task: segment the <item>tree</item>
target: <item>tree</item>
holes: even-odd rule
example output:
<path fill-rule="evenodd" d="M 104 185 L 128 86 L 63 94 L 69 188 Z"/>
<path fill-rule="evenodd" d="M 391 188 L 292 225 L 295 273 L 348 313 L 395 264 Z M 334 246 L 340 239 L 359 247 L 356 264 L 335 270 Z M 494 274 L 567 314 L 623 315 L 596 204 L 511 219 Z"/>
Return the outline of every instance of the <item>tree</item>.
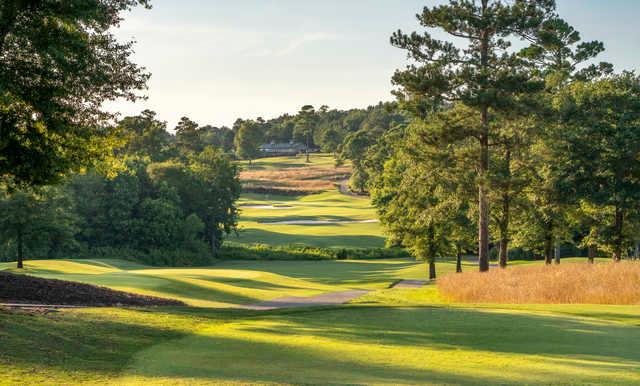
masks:
<path fill-rule="evenodd" d="M 220 127 L 214 127 L 210 125 L 207 125 L 200 128 L 202 145 L 204 147 L 209 145 L 218 148 L 222 149 L 224 152 L 228 153 L 233 150 L 234 142 L 234 132 L 229 128 L 224 126 Z"/>
<path fill-rule="evenodd" d="M 200 132 L 198 124 L 187 117 L 182 117 L 175 128 L 176 144 L 183 154 L 186 154 L 192 152 L 200 152 L 203 148 L 200 136 Z"/>
<path fill-rule="evenodd" d="M 417 121 L 408 127 L 406 135 L 396 143 L 395 151 L 384 165 L 383 173 L 377 174 L 371 185 L 372 200 L 377 209 L 382 224 L 392 240 L 398 240 L 418 258 L 426 260 L 429 266 L 429 276 L 432 280 L 436 277 L 435 260 L 452 252 L 457 256 L 459 269 L 461 269 L 461 251 L 468 248 L 469 226 L 474 224 L 468 219 L 469 205 L 469 187 L 472 180 L 472 173 L 467 170 L 466 147 L 441 147 L 439 138 L 430 126 L 444 124 L 435 118 L 428 123 Z"/>
<path fill-rule="evenodd" d="M 316 118 L 315 113 L 314 107 L 311 105 L 303 105 L 298 114 L 298 124 L 304 136 L 305 140 L 305 154 L 306 160 L 305 162 L 310 163 L 309 155 L 309 151 L 312 143 L 315 123 Z"/>
<path fill-rule="evenodd" d="M 127 138 L 126 149 L 127 154 L 148 156 L 153 162 L 163 161 L 169 158 L 173 155 L 172 146 L 173 139 L 170 133 L 166 131 L 166 122 L 156 120 L 156 113 L 150 110 L 143 110 L 140 115 L 126 117 L 117 124 L 124 131 Z"/>
<path fill-rule="evenodd" d="M 417 20 L 426 28 L 440 28 L 467 46 L 458 49 L 453 43 L 434 39 L 428 32 L 405 34 L 401 31 L 395 32 L 391 38 L 392 45 L 406 50 L 410 59 L 416 63 L 396 72 L 392 79 L 394 84 L 401 87 L 394 92 L 402 104 L 420 118 L 425 118 L 430 111 L 444 103 L 459 103 L 467 107 L 477 122 L 477 131 L 462 127 L 456 137 L 463 139 L 473 138 L 477 141 L 478 156 L 476 161 L 479 217 L 478 225 L 479 257 L 480 271 L 489 270 L 489 201 L 489 146 L 496 134 L 491 126 L 493 112 L 510 111 L 518 95 L 539 91 L 544 83 L 538 78 L 532 76 L 530 69 L 518 54 L 509 52 L 510 38 L 529 38 L 546 18 L 553 14 L 555 5 L 553 0 L 519 0 L 512 2 L 482 0 L 476 1 L 451 1 L 446 5 L 424 8 Z"/>
<path fill-rule="evenodd" d="M 640 161 L 637 156 L 640 152 L 640 77 L 630 71 L 601 80 L 589 82 L 577 82 L 559 93 L 557 99 L 564 126 L 568 128 L 557 140 L 555 150 L 556 166 L 559 170 L 564 189 L 594 205 L 598 206 L 611 213 L 611 226 L 599 232 L 597 241 L 602 247 L 611 252 L 614 260 L 619 262 L 623 253 L 631 244 L 625 234 L 626 222 L 629 216 L 638 209 L 640 198 Z"/>
<path fill-rule="evenodd" d="M 553 17 L 544 21 L 536 32 L 533 43 L 521 53 L 535 65 L 534 73 L 545 79 L 545 90 L 538 95 L 536 101 L 532 101 L 532 105 L 539 105 L 538 110 L 535 135 L 528 140 L 528 186 L 525 198 L 530 202 L 524 207 L 535 212 L 531 216 L 523 215 L 532 221 L 524 222 L 520 226 L 528 227 L 533 226 L 537 231 L 543 233 L 538 237 L 530 237 L 529 240 L 538 239 L 543 243 L 543 252 L 546 263 L 552 264 L 554 245 L 556 250 L 556 263 L 560 262 L 558 250 L 561 239 L 566 237 L 567 208 L 577 205 L 576 198 L 561 188 L 562 178 L 554 171 L 557 160 L 552 150 L 558 138 L 562 138 L 566 129 L 562 123 L 561 113 L 554 107 L 552 102 L 555 95 L 575 81 L 585 80 L 595 78 L 611 72 L 611 64 L 601 63 L 584 66 L 585 62 L 594 58 L 605 49 L 600 41 L 581 42 L 580 33 L 559 17 Z M 526 234 L 530 230 L 522 230 Z"/>
<path fill-rule="evenodd" d="M 4 188 L 0 193 L 0 213 L 4 214 L 0 218 L 0 239 L 6 243 L 11 242 L 15 244 L 17 253 L 17 268 L 23 268 L 23 262 L 25 258 L 25 251 L 30 248 L 35 249 L 37 245 L 48 244 L 55 240 L 59 242 L 72 242 L 75 231 L 75 218 L 69 209 L 67 200 L 51 189 L 36 191 L 17 191 L 9 192 Z"/>
<path fill-rule="evenodd" d="M 258 123 L 247 120 L 240 123 L 234 139 L 234 142 L 237 156 L 243 159 L 249 160 L 249 164 L 260 154 L 259 147 L 263 139 L 263 134 Z"/>
<path fill-rule="evenodd" d="M 133 101 L 140 98 L 135 91 L 144 89 L 149 75 L 131 61 L 132 42 L 119 43 L 110 32 L 110 28 L 118 25 L 122 20 L 121 13 L 139 4 L 149 6 L 146 0 L 38 1 L 4 0 L 0 3 L 0 176 L 18 185 L 42 185 L 58 181 L 68 172 L 98 164 L 112 155 L 112 150 L 118 143 L 110 123 L 115 116 L 102 109 L 104 101 L 122 98 Z"/>
<path fill-rule="evenodd" d="M 206 226 L 206 237 L 211 247 L 211 251 L 215 255 L 222 244 L 224 235 L 228 235 L 237 229 L 238 210 L 236 204 L 241 192 L 241 186 L 237 167 L 229 157 L 225 155 L 218 149 L 207 147 L 199 154 L 193 157 L 190 161 L 189 169 L 197 179 L 195 185 L 201 198 L 198 202 L 198 210 L 194 211 L 204 222 Z"/>

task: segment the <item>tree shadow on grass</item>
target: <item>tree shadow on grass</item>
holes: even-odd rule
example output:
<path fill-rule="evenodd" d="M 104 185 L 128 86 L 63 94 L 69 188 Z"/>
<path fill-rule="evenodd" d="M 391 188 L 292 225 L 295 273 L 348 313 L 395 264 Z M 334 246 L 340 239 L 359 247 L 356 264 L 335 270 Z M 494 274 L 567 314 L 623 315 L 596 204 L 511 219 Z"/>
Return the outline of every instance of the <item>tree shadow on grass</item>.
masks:
<path fill-rule="evenodd" d="M 333 339 L 344 339 L 375 344 L 456 346 L 476 350 L 509 353 L 572 356 L 581 355 L 595 357 L 615 358 L 626 361 L 635 361 L 640 368 L 640 329 L 634 326 L 572 317 L 564 315 L 546 315 L 513 310 L 434 307 L 349 307 L 323 312 L 323 318 L 318 318 L 311 314 L 292 314 L 283 318 L 292 325 L 284 331 L 276 328 L 269 331 L 273 334 L 312 334 Z"/>
<path fill-rule="evenodd" d="M 99 315 L 88 315 L 63 312 L 49 315 L 34 314 L 17 311 L 8 312 L 0 309 L 0 365 L 4 364 L 17 369 L 35 383 L 68 384 L 89 382 L 93 379 L 115 376 L 125 367 L 135 353 L 155 344 L 185 336 L 185 334 L 169 328 L 161 328 L 125 322 L 125 320 L 110 320 Z M 12 383 L 10 373 L 3 372 L 3 381 Z M 50 378 L 54 373 L 66 379 L 57 380 Z M 14 384 L 25 384 L 24 380 L 16 379 Z"/>
<path fill-rule="evenodd" d="M 0 362 L 20 369 L 41 382 L 76 383 L 107 379 L 116 383 L 121 371 L 126 368 L 150 381 L 161 378 L 198 380 L 206 382 L 345 383 L 434 384 L 556 383 L 561 382 L 588 383 L 630 383 L 640 368 L 640 329 L 632 326 L 551 315 L 438 307 L 412 308 L 351 307 L 347 308 L 268 313 L 182 309 L 151 309 L 124 314 L 117 318 L 103 316 L 98 312 L 91 314 L 65 312 L 44 316 L 0 312 Z M 448 362 L 442 369 L 437 364 L 457 350 L 467 350 L 457 368 L 479 370 L 456 372 Z M 168 326 L 186 316 L 185 323 L 194 323 L 194 334 Z M 501 354 L 518 356 L 504 368 L 491 363 Z M 367 350 L 389 350 L 389 362 L 383 362 L 379 356 L 368 359 Z M 402 356 L 405 348 L 419 360 L 394 361 L 395 349 Z M 239 323 L 219 326 L 222 318 Z M 542 363 L 557 367 L 534 367 Z M 483 357 L 477 360 L 469 351 Z M 569 379 L 566 371 L 576 377 Z"/>
<path fill-rule="evenodd" d="M 586 321 L 572 318 L 515 313 L 502 313 L 450 308 L 354 308 L 273 314 L 242 321 L 237 325 L 180 340 L 169 345 L 157 346 L 137 357 L 134 363 L 134 374 L 147 377 L 194 377 L 203 381 L 341 384 L 389 383 L 394 384 L 470 384 L 574 382 L 578 383 L 629 382 L 640 368 L 640 331 L 629 326 Z M 437 365 L 438 361 L 449 360 L 460 350 L 465 352 L 460 358 L 459 369 L 477 368 L 477 372 L 457 373 L 451 361 L 441 370 Z M 380 355 L 393 354 L 423 356 L 423 360 L 396 360 L 391 356 L 386 364 Z M 368 360 L 368 349 L 383 353 Z M 493 367 L 490 363 L 506 359 L 513 361 Z"/>

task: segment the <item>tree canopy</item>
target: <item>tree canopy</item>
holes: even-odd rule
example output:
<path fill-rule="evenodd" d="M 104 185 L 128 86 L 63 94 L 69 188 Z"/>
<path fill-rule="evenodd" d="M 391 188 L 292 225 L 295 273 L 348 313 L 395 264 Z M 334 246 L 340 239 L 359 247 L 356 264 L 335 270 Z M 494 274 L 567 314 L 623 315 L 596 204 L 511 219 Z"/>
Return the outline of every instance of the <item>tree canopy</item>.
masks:
<path fill-rule="evenodd" d="M 148 6 L 147 0 L 103 0 L 37 1 L 7 0 L 0 2 L 0 175 L 13 184 L 41 185 L 58 181 L 68 172 L 95 165 L 112 154 L 111 149 L 117 144 L 111 122 L 114 116 L 102 108 L 103 102 L 120 98 L 135 100 L 140 98 L 136 91 L 144 89 L 149 76 L 144 69 L 132 62 L 133 42 L 118 42 L 110 31 L 112 27 L 118 26 L 121 20 L 121 13 L 137 5 Z"/>

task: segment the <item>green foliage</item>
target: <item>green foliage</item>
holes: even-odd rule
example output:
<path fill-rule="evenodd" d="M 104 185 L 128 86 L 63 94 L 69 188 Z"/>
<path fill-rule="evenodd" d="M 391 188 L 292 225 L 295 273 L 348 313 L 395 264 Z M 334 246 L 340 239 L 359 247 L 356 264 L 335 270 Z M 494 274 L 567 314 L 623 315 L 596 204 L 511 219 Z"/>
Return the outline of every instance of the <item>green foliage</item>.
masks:
<path fill-rule="evenodd" d="M 5 256 L 17 259 L 20 268 L 23 260 L 27 256 L 54 258 L 59 257 L 62 252 L 76 249 L 74 237 L 76 230 L 76 220 L 69 201 L 59 190 L 51 188 L 34 191 L 8 191 L 4 188 L 0 193 L 0 238 L 0 250 Z"/>
<path fill-rule="evenodd" d="M 60 198 L 50 198 L 40 195 L 22 193 L 4 194 L 0 201 L 3 211 L 11 215 L 0 220 L 0 230 L 6 236 L 3 254 L 9 258 L 20 237 L 32 252 L 41 244 L 49 247 L 48 252 L 35 255 L 41 257 L 53 257 L 63 253 L 69 256 L 85 256 L 89 253 L 112 257 L 125 256 L 152 264 L 165 265 L 200 265 L 209 263 L 227 235 L 235 231 L 237 224 L 237 211 L 235 204 L 240 192 L 237 167 L 222 151 L 208 147 L 187 161 L 175 159 L 159 163 L 151 163 L 145 158 L 126 158 L 127 169 L 111 179 L 94 172 L 74 176 L 65 188 L 55 189 Z M 82 248 L 76 248 L 76 241 Z"/>
<path fill-rule="evenodd" d="M 595 244 L 612 253 L 615 259 L 620 259 L 624 250 L 630 247 L 632 242 L 625 231 L 626 223 L 633 221 L 633 216 L 637 214 L 640 197 L 640 162 L 637 157 L 640 152 L 640 78 L 633 73 L 624 73 L 597 81 L 587 82 L 577 82 L 563 90 L 557 97 L 558 108 L 562 115 L 563 124 L 568 130 L 558 133 L 555 150 L 556 167 L 559 171 L 562 186 L 574 200 L 582 198 L 589 204 L 597 207 L 609 214 L 607 222 L 598 230 L 593 229 L 592 233 L 599 234 L 594 239 Z"/>
<path fill-rule="evenodd" d="M 172 135 L 166 131 L 166 122 L 162 122 L 155 119 L 156 113 L 149 110 L 144 110 L 140 115 L 126 117 L 119 122 L 118 125 L 127 140 L 125 147 L 126 153 L 132 155 L 136 154 L 147 157 L 156 162 L 166 160 L 175 154 L 173 147 L 174 143 L 174 139 Z"/>
<path fill-rule="evenodd" d="M 263 133 L 259 124 L 253 121 L 241 121 L 241 122 L 235 136 L 234 141 L 236 151 L 236 155 L 242 159 L 251 160 L 256 158 L 260 155 L 259 148 L 263 140 Z"/>
<path fill-rule="evenodd" d="M 429 32 L 408 34 L 398 31 L 391 37 L 391 44 L 407 51 L 408 56 L 413 62 L 404 69 L 396 71 L 392 79 L 399 88 L 394 92 L 400 103 L 419 119 L 425 119 L 438 110 L 453 104 L 458 104 L 466 109 L 466 124 L 457 124 L 453 121 L 440 128 L 442 146 L 457 145 L 461 142 L 475 141 L 477 148 L 475 166 L 477 170 L 478 208 L 479 258 L 481 271 L 488 270 L 489 225 L 490 215 L 488 198 L 489 188 L 489 144 L 498 142 L 499 136 L 494 123 L 496 114 L 517 113 L 520 97 L 543 90 L 544 84 L 543 79 L 536 75 L 531 64 L 523 59 L 523 55 L 515 50 L 511 50 L 512 42 L 518 39 L 531 41 L 543 22 L 552 17 L 555 10 L 555 2 L 548 0 L 535 0 L 510 2 L 483 0 L 478 2 L 463 2 L 451 1 L 447 4 L 424 8 L 417 18 L 421 25 L 427 29 L 439 28 L 460 42 L 456 46 L 453 42 L 435 39 Z"/>
<path fill-rule="evenodd" d="M 139 98 L 135 91 L 144 89 L 149 75 L 130 60 L 133 52 L 131 42 L 119 43 L 109 29 L 121 23 L 121 13 L 139 4 L 148 5 L 147 0 L 101 0 L 77 2 L 5 0 L 0 3 L 0 115 L 0 177 L 8 177 L 11 184 L 28 185 L 40 185 L 60 181 L 62 176 L 85 167 L 97 165 L 112 156 L 112 149 L 119 143 L 114 139 L 115 132 L 109 123 L 114 116 L 102 108 L 103 102 L 120 98 L 133 101 Z"/>
<path fill-rule="evenodd" d="M 404 249 L 398 248 L 324 248 L 305 246 L 291 245 L 273 246 L 262 244 L 256 244 L 242 245 L 233 243 L 229 243 L 222 247 L 217 257 L 221 259 L 256 260 L 333 260 L 356 259 L 378 259 L 405 258 L 410 256 Z"/>

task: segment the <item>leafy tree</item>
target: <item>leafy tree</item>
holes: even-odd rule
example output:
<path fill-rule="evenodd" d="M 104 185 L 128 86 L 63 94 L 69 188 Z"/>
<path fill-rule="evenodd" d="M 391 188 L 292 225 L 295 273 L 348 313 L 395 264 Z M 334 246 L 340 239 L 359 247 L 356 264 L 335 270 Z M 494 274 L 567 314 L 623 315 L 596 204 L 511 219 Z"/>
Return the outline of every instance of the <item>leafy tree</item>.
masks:
<path fill-rule="evenodd" d="M 534 73 L 545 79 L 545 89 L 532 104 L 538 105 L 539 113 L 535 115 L 537 119 L 535 137 L 527 139 L 529 143 L 527 147 L 529 155 L 528 182 L 530 187 L 524 196 L 529 202 L 524 207 L 535 212 L 531 215 L 520 214 L 531 219 L 519 225 L 526 227 L 533 226 L 541 235 L 527 238 L 531 240 L 537 239 L 542 242 L 545 261 L 549 264 L 553 261 L 554 243 L 557 250 L 562 239 L 567 238 L 568 208 L 577 205 L 576 199 L 561 188 L 562 182 L 561 178 L 555 171 L 554 165 L 558 162 L 552 150 L 558 138 L 562 138 L 566 130 L 561 121 L 561 113 L 552 104 L 554 96 L 573 82 L 597 77 L 611 72 L 611 65 L 607 63 L 584 65 L 587 61 L 591 60 L 604 50 L 603 43 L 596 41 L 582 42 L 579 32 L 557 16 L 544 21 L 534 36 L 533 44 L 523 51 L 523 55 L 535 65 Z M 523 229 L 520 233 L 530 235 L 531 230 Z M 556 263 L 559 263 L 559 254 L 556 252 Z"/>
<path fill-rule="evenodd" d="M 235 133 L 229 128 L 224 126 L 222 127 L 214 127 L 210 125 L 207 125 L 200 128 L 201 133 L 200 138 L 202 142 L 203 147 L 210 146 L 222 149 L 224 152 L 228 153 L 233 151 L 234 141 L 234 137 Z"/>
<path fill-rule="evenodd" d="M 63 175 L 86 166 L 95 165 L 112 155 L 112 148 L 118 144 L 109 123 L 115 117 L 102 109 L 103 102 L 120 98 L 134 101 L 140 97 L 135 92 L 144 88 L 149 75 L 130 60 L 133 51 L 131 42 L 119 43 L 110 32 L 110 28 L 120 23 L 122 13 L 139 4 L 149 6 L 146 0 L 39 1 L 3 0 L 0 5 L 0 175 L 17 184 L 41 185 L 59 181 Z"/>
<path fill-rule="evenodd" d="M 426 28 L 439 28 L 459 41 L 463 48 L 459 48 L 452 43 L 435 39 L 428 32 L 407 34 L 397 31 L 391 38 L 392 45 L 407 50 L 409 58 L 415 63 L 393 74 L 393 83 L 401 87 L 395 93 L 399 100 L 419 118 L 425 118 L 432 109 L 445 103 L 459 103 L 467 107 L 476 120 L 476 130 L 470 130 L 466 127 L 454 126 L 458 132 L 450 135 L 458 140 L 477 139 L 478 155 L 476 160 L 479 216 L 479 262 L 481 272 L 489 269 L 489 201 L 489 147 L 496 134 L 492 127 L 492 113 L 512 110 L 517 96 L 527 93 L 539 91 L 543 85 L 540 79 L 533 77 L 529 68 L 517 53 L 508 52 L 513 38 L 529 38 L 539 27 L 544 20 L 552 16 L 555 4 L 550 0 L 519 0 L 512 2 L 481 0 L 477 1 L 451 1 L 445 5 L 424 8 L 417 20 Z"/>
<path fill-rule="evenodd" d="M 316 116 L 314 108 L 312 105 L 303 105 L 298 113 L 297 128 L 302 134 L 304 138 L 305 144 L 305 154 L 306 160 L 305 162 L 310 163 L 309 155 L 309 151 L 311 146 L 312 146 L 314 129 L 316 122 Z"/>
<path fill-rule="evenodd" d="M 259 147 L 263 140 L 263 134 L 258 123 L 254 121 L 241 121 L 235 136 L 234 141 L 237 156 L 243 159 L 249 160 L 250 165 L 252 160 L 260 155 Z"/>
<path fill-rule="evenodd" d="M 625 234 L 626 222 L 631 214 L 637 210 L 640 197 L 640 161 L 638 157 L 640 150 L 640 76 L 627 72 L 598 81 L 590 82 L 578 82 L 565 89 L 558 97 L 559 109 L 562 113 L 564 126 L 569 127 L 558 140 L 555 153 L 556 165 L 560 172 L 563 188 L 592 204 L 610 211 L 612 218 L 611 225 L 598 234 L 597 244 L 612 253 L 613 258 L 616 262 L 622 258 L 623 251 L 632 244 Z"/>
<path fill-rule="evenodd" d="M 173 141 L 172 135 L 166 131 L 166 122 L 156 120 L 156 113 L 150 110 L 143 110 L 140 115 L 126 117 L 117 124 L 125 133 L 127 137 L 126 150 L 129 155 L 136 155 L 148 156 L 151 160 L 156 162 L 165 160 L 176 154 L 172 151 Z"/>
<path fill-rule="evenodd" d="M 417 122 L 407 128 L 408 132 L 384 166 L 384 172 L 375 178 L 371 191 L 373 203 L 377 208 L 380 219 L 392 241 L 397 240 L 412 251 L 417 258 L 425 259 L 429 264 L 429 278 L 436 278 L 435 263 L 437 258 L 453 252 L 461 259 L 462 251 L 469 247 L 469 227 L 474 224 L 468 219 L 469 203 L 469 182 L 473 180 L 471 172 L 466 171 L 465 147 L 443 148 L 433 129 L 429 126 L 443 124 L 437 120 L 433 120 L 428 124 Z M 460 260 L 458 266 L 461 270 Z"/>
<path fill-rule="evenodd" d="M 54 243 L 73 243 L 73 237 L 76 230 L 75 225 L 76 220 L 69 208 L 69 202 L 52 189 L 36 191 L 16 191 L 10 192 L 4 189 L 0 193 L 0 214 L 0 239 L 5 243 L 14 243 L 17 251 L 17 268 L 23 268 L 23 262 L 25 258 L 25 250 L 34 249 L 46 243 L 51 249 Z"/>
<path fill-rule="evenodd" d="M 187 154 L 191 152 L 197 153 L 201 151 L 203 147 L 200 137 L 200 133 L 198 124 L 186 117 L 182 117 L 175 128 L 176 144 L 183 154 Z"/>
<path fill-rule="evenodd" d="M 199 154 L 191 159 L 189 167 L 193 174 L 197 179 L 197 191 L 202 198 L 198 201 L 199 208 L 196 212 L 206 225 L 206 237 L 211 247 L 211 251 L 215 255 L 222 244 L 224 235 L 228 235 L 237 229 L 238 210 L 235 204 L 241 193 L 241 187 L 237 167 L 230 158 L 217 149 L 208 146 Z"/>

